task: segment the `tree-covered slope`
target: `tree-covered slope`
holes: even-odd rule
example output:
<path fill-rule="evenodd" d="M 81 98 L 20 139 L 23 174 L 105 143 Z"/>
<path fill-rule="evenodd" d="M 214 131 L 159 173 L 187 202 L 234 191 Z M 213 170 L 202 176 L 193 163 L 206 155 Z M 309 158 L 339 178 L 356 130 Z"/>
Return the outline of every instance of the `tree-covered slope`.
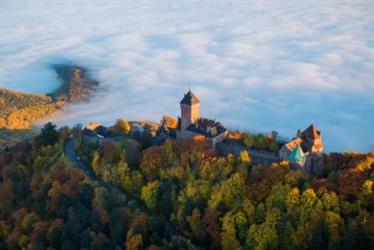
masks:
<path fill-rule="evenodd" d="M 161 145 L 150 146 L 143 141 L 147 138 L 147 131 L 135 141 L 126 135 L 94 141 L 87 140 L 78 127 L 73 129 L 65 128 L 56 131 L 53 124 L 45 126 L 41 134 L 34 139 L 32 144 L 21 144 L 0 155 L 0 249 L 177 249 L 372 249 L 374 244 L 374 154 L 355 154 L 351 153 L 326 155 L 325 163 L 327 170 L 325 178 L 318 178 L 290 169 L 287 162 L 275 163 L 269 166 L 253 165 L 250 156 L 245 151 L 236 157 L 231 155 L 225 157 L 219 156 L 205 141 L 166 141 Z M 80 156 L 78 160 L 85 166 L 89 167 L 89 171 L 82 171 L 64 155 L 66 144 L 72 140 L 71 134 L 76 142 L 76 153 Z M 112 185 L 120 190 L 108 189 Z"/>

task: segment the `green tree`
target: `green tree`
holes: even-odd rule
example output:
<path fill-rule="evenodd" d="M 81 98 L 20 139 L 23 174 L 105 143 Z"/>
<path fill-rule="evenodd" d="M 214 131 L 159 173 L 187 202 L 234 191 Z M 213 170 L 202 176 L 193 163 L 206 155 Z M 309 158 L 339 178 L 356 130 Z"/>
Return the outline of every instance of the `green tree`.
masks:
<path fill-rule="evenodd" d="M 203 239 L 204 235 L 204 227 L 200 210 L 198 208 L 194 208 L 196 209 L 193 209 L 191 216 L 190 215 L 187 219 L 190 225 L 191 229 L 192 235 L 195 239 L 199 240 Z"/>
<path fill-rule="evenodd" d="M 243 198 L 244 193 L 246 188 L 245 180 L 246 176 L 244 176 L 239 173 L 234 173 L 229 179 L 222 181 L 213 193 L 208 203 L 210 209 L 216 209 L 221 203 L 227 207 L 231 208 L 236 206 L 240 204 Z"/>
<path fill-rule="evenodd" d="M 41 130 L 41 132 L 40 136 L 42 140 L 43 145 L 52 145 L 56 143 L 58 139 L 59 134 L 56 128 L 56 125 L 51 122 L 49 122 L 45 124 Z"/>
<path fill-rule="evenodd" d="M 174 147 L 173 142 L 169 139 L 162 144 L 161 151 L 161 158 L 164 166 L 172 166 L 175 162 L 177 159 L 177 157 L 174 152 Z"/>
<path fill-rule="evenodd" d="M 221 237 L 222 249 L 228 249 L 226 250 L 236 249 L 238 250 L 243 249 L 240 242 L 237 237 L 237 230 L 235 222 L 235 217 L 234 213 L 230 211 L 230 212 L 225 214 L 223 218 L 222 227 Z"/>
<path fill-rule="evenodd" d="M 147 185 L 142 188 L 141 193 L 141 199 L 146 203 L 147 207 L 154 210 L 155 208 L 156 210 L 157 201 L 160 185 L 161 184 L 157 181 L 152 181 L 154 182 L 149 182 Z"/>
<path fill-rule="evenodd" d="M 249 155 L 247 150 L 243 150 L 245 151 L 241 151 L 238 158 L 238 164 L 237 164 L 239 169 L 248 170 L 246 169 L 250 166 L 251 162 L 251 159 L 250 155 Z"/>
<path fill-rule="evenodd" d="M 270 249 L 277 249 L 279 245 L 279 241 L 277 229 L 277 224 L 279 220 L 280 216 L 279 212 L 276 210 L 271 210 L 267 212 L 265 222 L 259 225 L 253 224 L 250 228 L 248 234 L 248 239 L 247 244 L 255 249 L 263 250 Z"/>
<path fill-rule="evenodd" d="M 312 237 L 309 243 L 309 244 L 308 248 L 314 250 L 325 249 L 329 249 L 329 232 L 327 224 L 325 220 L 326 219 L 321 219 L 318 223 L 312 235 Z"/>
<path fill-rule="evenodd" d="M 334 212 L 339 213 L 340 211 L 339 199 L 335 192 L 326 192 L 322 194 L 321 200 L 322 204 L 325 210 Z"/>
<path fill-rule="evenodd" d="M 153 142 L 153 137 L 149 130 L 148 129 L 144 129 L 144 130 L 141 136 L 140 142 L 143 149 L 145 149 L 151 146 Z"/>
<path fill-rule="evenodd" d="M 100 157 L 99 153 L 95 151 L 93 154 L 92 160 L 92 164 L 91 164 L 93 171 L 94 169 L 95 174 L 100 176 L 102 173 L 100 158 Z"/>
<path fill-rule="evenodd" d="M 243 143 L 245 147 L 249 148 L 253 148 L 255 144 L 255 139 L 251 134 L 247 133 L 243 133 L 242 136 L 242 143 Z"/>

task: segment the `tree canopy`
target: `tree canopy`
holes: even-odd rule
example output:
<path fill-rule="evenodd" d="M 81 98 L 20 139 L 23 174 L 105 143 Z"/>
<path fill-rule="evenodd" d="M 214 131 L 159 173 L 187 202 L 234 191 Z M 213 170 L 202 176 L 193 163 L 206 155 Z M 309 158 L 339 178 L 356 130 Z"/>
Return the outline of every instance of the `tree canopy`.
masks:
<path fill-rule="evenodd" d="M 274 163 L 270 165 L 254 165 L 248 152 L 244 151 L 237 156 L 231 155 L 221 156 L 207 144 L 197 141 L 166 140 L 162 145 L 152 145 L 139 152 L 128 147 L 130 140 L 118 140 L 109 138 L 99 141 L 89 141 L 76 136 L 76 150 L 85 169 L 79 168 L 67 159 L 65 148 L 73 133 L 78 133 L 66 128 L 57 129 L 52 123 L 44 125 L 40 135 L 34 138 L 34 142 L 20 145 L 0 154 L 0 249 L 226 249 L 371 249 L 374 244 L 374 154 L 337 153 L 325 155 L 326 175 L 322 178 L 309 176 L 304 172 L 291 169 L 287 162 Z M 138 160 L 130 160 L 136 152 Z M 139 151 L 141 142 L 137 142 Z"/>

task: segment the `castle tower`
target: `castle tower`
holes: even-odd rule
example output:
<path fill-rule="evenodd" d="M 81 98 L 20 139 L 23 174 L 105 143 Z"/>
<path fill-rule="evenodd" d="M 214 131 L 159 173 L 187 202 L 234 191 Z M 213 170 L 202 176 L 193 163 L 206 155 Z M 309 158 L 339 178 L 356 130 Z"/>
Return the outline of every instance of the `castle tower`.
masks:
<path fill-rule="evenodd" d="M 322 138 L 321 131 L 318 130 L 314 125 L 315 124 L 311 124 L 306 130 L 301 133 L 301 137 L 303 141 L 302 145 L 301 145 L 304 149 L 304 151 L 306 151 L 310 153 L 321 153 L 323 150 L 324 146 L 322 142 Z"/>
<path fill-rule="evenodd" d="M 195 123 L 200 117 L 200 102 L 198 98 L 190 91 L 188 93 L 184 95 L 183 99 L 180 101 L 181 115 L 181 131 L 185 130 L 189 125 Z"/>

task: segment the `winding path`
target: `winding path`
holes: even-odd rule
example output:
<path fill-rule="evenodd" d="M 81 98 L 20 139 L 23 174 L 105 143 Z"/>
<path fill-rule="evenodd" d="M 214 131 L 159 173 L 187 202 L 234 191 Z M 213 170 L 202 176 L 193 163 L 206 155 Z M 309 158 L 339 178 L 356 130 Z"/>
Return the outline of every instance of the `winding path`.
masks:
<path fill-rule="evenodd" d="M 140 210 L 150 214 L 150 213 L 149 209 L 145 206 L 141 200 L 137 198 L 134 194 L 130 194 L 128 193 L 124 190 L 110 183 L 103 180 L 95 174 L 91 167 L 86 165 L 81 161 L 79 156 L 76 151 L 75 146 L 75 139 L 69 139 L 69 140 L 66 144 L 64 150 L 65 157 L 70 161 L 79 169 L 85 172 L 88 177 L 92 180 L 96 182 L 101 186 L 109 190 L 109 191 L 113 191 L 120 194 L 125 196 L 136 202 L 136 205 Z"/>

